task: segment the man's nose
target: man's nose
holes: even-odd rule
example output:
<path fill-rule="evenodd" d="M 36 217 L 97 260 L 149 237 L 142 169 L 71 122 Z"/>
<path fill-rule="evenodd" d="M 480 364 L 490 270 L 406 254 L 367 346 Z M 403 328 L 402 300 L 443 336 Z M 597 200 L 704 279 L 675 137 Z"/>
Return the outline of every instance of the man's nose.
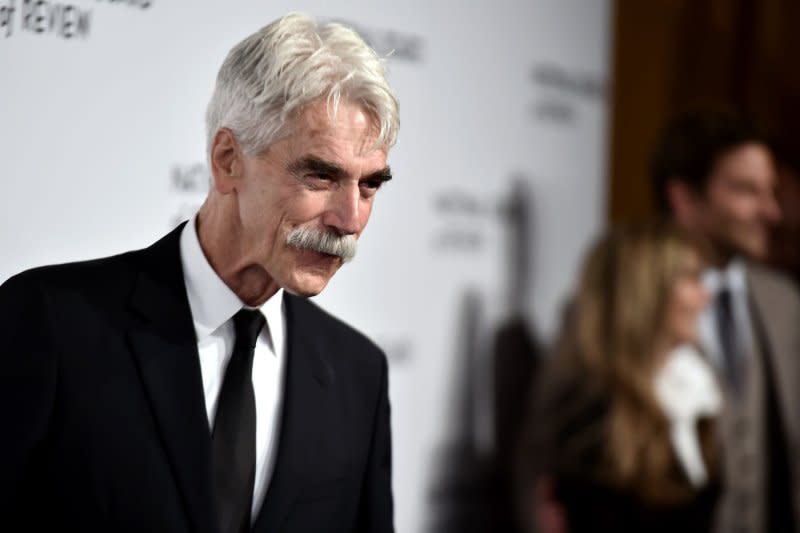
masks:
<path fill-rule="evenodd" d="M 341 235 L 358 234 L 362 231 L 361 210 L 367 208 L 361 206 L 361 195 L 358 184 L 342 184 L 339 188 L 330 195 L 329 200 L 329 204 L 323 219 L 323 224 L 334 229 Z"/>

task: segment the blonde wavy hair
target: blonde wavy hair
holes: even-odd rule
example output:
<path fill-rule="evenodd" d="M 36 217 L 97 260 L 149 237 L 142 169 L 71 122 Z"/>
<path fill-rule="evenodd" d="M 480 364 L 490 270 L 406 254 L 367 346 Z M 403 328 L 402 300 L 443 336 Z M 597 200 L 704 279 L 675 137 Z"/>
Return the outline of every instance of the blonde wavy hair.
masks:
<path fill-rule="evenodd" d="M 580 279 L 573 311 L 573 330 L 568 341 L 559 346 L 559 356 L 585 370 L 611 397 L 608 423 L 607 476 L 614 485 L 634 489 L 647 500 L 675 499 L 677 487 L 669 486 L 676 463 L 670 447 L 667 421 L 654 396 L 652 381 L 658 362 L 659 349 L 665 349 L 667 312 L 673 287 L 692 260 L 701 260 L 705 253 L 703 244 L 673 225 L 665 222 L 653 222 L 614 229 L 599 240 L 589 252 Z"/>

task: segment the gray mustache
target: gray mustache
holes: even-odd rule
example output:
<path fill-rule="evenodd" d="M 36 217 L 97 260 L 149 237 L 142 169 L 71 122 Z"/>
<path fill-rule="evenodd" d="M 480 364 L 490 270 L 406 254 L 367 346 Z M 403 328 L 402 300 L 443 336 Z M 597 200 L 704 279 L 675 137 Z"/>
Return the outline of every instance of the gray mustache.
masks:
<path fill-rule="evenodd" d="M 355 257 L 357 249 L 357 238 L 353 235 L 340 235 L 334 232 L 300 226 L 291 230 L 287 237 L 287 244 L 299 249 L 308 249 L 327 254 L 338 256 L 346 263 Z"/>

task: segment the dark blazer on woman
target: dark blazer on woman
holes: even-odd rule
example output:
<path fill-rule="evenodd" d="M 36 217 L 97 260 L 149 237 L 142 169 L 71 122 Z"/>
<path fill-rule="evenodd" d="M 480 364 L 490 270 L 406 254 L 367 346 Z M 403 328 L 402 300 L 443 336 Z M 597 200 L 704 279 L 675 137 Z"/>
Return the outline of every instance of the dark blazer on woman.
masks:
<path fill-rule="evenodd" d="M 603 387 L 585 373 L 575 369 L 554 369 L 552 364 L 539 381 L 537 400 L 523 453 L 527 455 L 527 464 L 534 477 L 550 479 L 553 483 L 555 500 L 564 508 L 569 533 L 594 532 L 635 532 L 706 533 L 711 531 L 715 507 L 720 491 L 718 459 L 714 454 L 705 454 L 711 481 L 701 489 L 694 488 L 674 457 L 673 467 L 664 484 L 664 497 L 656 501 L 630 488 L 611 484 L 608 473 L 608 459 L 613 450 L 609 450 L 609 420 L 611 397 Z M 704 420 L 697 424 L 704 452 L 717 444 L 711 421 Z"/>

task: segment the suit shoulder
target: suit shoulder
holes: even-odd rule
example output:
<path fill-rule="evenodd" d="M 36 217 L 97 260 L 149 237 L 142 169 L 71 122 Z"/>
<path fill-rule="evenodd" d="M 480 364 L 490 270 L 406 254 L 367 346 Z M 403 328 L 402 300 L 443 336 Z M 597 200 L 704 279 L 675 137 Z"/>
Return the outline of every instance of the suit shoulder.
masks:
<path fill-rule="evenodd" d="M 0 299 L 4 299 L 13 295 L 22 294 L 30 295 L 31 291 L 40 291 L 45 294 L 49 294 L 54 291 L 65 290 L 85 292 L 95 291 L 99 294 L 106 294 L 118 292 L 125 284 L 125 279 L 131 279 L 133 274 L 132 261 L 133 251 L 121 254 L 97 259 L 35 267 L 16 274 L 4 282 L 0 287 Z"/>
<path fill-rule="evenodd" d="M 747 268 L 753 291 L 767 291 L 769 295 L 783 299 L 790 299 L 800 304 L 800 289 L 794 280 L 784 273 L 762 264 L 753 263 L 749 263 Z"/>
<path fill-rule="evenodd" d="M 379 362 L 385 362 L 385 354 L 374 342 L 361 332 L 345 322 L 331 314 L 312 301 L 286 293 L 286 300 L 292 308 L 293 313 L 299 322 L 313 324 L 314 331 L 327 341 L 339 346 L 349 348 L 351 353 L 356 354 L 360 357 Z"/>

